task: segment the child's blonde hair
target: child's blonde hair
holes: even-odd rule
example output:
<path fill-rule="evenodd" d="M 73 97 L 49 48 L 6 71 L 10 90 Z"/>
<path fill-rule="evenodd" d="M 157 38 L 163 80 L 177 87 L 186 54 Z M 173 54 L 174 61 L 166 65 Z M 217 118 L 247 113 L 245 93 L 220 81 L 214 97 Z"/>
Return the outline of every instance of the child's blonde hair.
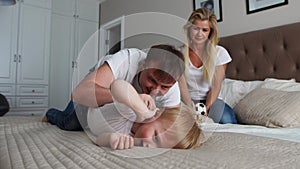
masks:
<path fill-rule="evenodd" d="M 201 145 L 200 136 L 202 131 L 201 130 L 198 125 L 198 124 L 195 119 L 194 112 L 192 109 L 183 103 L 180 104 L 182 105 L 178 108 L 173 108 L 165 109 L 165 110 L 160 117 L 160 118 L 164 118 L 169 120 L 173 122 L 170 127 L 170 128 L 167 129 L 167 132 L 170 132 L 179 139 L 177 144 L 173 146 L 173 148 L 178 149 L 192 149 L 200 146 Z"/>
<path fill-rule="evenodd" d="M 193 11 L 189 18 L 187 23 L 184 26 L 184 30 L 186 34 L 187 42 L 185 52 L 185 62 L 187 67 L 188 65 L 189 55 L 190 41 L 191 43 L 190 34 L 190 30 L 196 20 L 208 20 L 210 24 L 211 31 L 208 37 L 208 39 L 205 45 L 205 49 L 201 57 L 202 63 L 203 61 L 204 75 L 204 79 L 211 84 L 212 84 L 212 80 L 214 75 L 215 70 L 216 52 L 216 46 L 219 42 L 217 24 L 217 19 L 215 14 L 210 11 L 206 8 L 200 8 L 194 11 Z"/>

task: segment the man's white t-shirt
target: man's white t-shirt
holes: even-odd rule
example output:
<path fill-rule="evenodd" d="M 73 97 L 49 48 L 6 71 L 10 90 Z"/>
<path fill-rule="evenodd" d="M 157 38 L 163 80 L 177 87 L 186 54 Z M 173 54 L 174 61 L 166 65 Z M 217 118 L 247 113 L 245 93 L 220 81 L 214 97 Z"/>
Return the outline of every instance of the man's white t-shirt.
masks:
<path fill-rule="evenodd" d="M 194 100 L 206 100 L 207 93 L 210 89 L 210 87 L 209 83 L 204 80 L 203 70 L 203 66 L 202 66 L 198 68 L 193 65 L 189 59 L 189 74 L 187 78 L 187 84 L 190 95 L 193 101 Z M 229 54 L 226 49 L 221 46 L 216 45 L 216 66 L 223 65 L 230 62 L 232 60 Z"/>
<path fill-rule="evenodd" d="M 136 118 L 135 113 L 131 109 L 124 107 L 124 109 L 117 108 L 114 103 L 111 103 L 95 109 L 89 109 L 87 121 L 89 127 L 94 134 L 97 135 L 103 132 L 119 132 L 129 134 L 131 129 L 132 125 Z M 140 69 L 141 61 L 146 60 L 147 54 L 140 50 L 135 48 L 131 48 L 129 49 L 124 49 L 120 51 L 113 55 L 107 55 L 100 59 L 96 67 L 96 69 L 106 62 L 108 64 L 112 71 L 115 79 L 122 79 L 132 84 L 136 89 L 140 89 L 139 84 L 133 80 L 138 79 L 134 77 L 139 73 Z M 157 107 L 172 107 L 180 103 L 180 90 L 177 81 L 169 90 L 165 95 L 161 96 L 157 96 L 155 99 Z M 122 114 L 119 112 L 122 111 Z"/>

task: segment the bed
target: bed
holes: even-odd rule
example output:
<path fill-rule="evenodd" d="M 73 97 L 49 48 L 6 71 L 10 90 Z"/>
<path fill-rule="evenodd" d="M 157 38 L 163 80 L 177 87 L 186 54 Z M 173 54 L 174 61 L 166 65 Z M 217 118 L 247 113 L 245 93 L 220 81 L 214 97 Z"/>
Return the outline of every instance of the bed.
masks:
<path fill-rule="evenodd" d="M 41 117 L 35 116 L 6 116 L 0 117 L 0 169 L 21 168 L 36 169 L 43 168 L 119 168 L 201 168 L 205 169 L 224 168 L 300 168 L 300 130 L 297 107 L 283 116 L 291 117 L 287 119 L 280 116 L 282 109 L 265 106 L 265 99 L 269 102 L 288 99 L 291 101 L 280 103 L 269 103 L 274 105 L 283 104 L 281 107 L 291 102 L 296 106 L 298 101 L 300 74 L 300 33 L 300 23 L 285 25 L 221 38 L 220 44 L 230 52 L 233 60 L 228 66 L 221 94 L 228 103 L 237 111 L 239 121 L 244 124 L 235 125 L 227 124 L 204 123 L 200 125 L 204 131 L 206 140 L 201 147 L 193 150 L 184 150 L 135 147 L 129 150 L 118 150 L 114 151 L 110 149 L 96 146 L 89 138 L 85 132 L 77 132 L 63 131 L 48 123 L 41 122 Z M 272 114 L 262 112 L 273 112 L 277 115 L 269 121 Z M 257 110 L 256 116 L 250 114 Z M 267 95 L 267 98 L 259 99 Z M 269 115 L 264 118 L 264 114 Z"/>

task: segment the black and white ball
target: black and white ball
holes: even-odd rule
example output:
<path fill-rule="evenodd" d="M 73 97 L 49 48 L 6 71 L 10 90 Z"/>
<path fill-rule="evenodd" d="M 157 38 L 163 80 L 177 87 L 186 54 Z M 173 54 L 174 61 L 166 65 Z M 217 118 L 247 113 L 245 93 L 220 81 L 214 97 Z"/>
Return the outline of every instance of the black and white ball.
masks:
<path fill-rule="evenodd" d="M 196 113 L 198 114 L 205 115 L 206 111 L 206 107 L 205 104 L 201 103 L 196 103 L 195 105 Z"/>

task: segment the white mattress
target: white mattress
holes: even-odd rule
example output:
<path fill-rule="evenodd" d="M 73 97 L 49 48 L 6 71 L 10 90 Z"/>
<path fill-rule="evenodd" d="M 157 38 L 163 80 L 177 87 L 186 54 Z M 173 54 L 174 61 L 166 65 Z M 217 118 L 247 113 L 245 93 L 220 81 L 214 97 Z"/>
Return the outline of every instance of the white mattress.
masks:
<path fill-rule="evenodd" d="M 71 132 L 61 130 L 55 126 L 48 123 L 42 123 L 38 117 L 5 116 L 0 118 L 0 168 L 3 169 L 52 169 L 62 169 L 66 168 L 75 169 L 79 169 L 83 168 L 87 169 L 110 168 L 116 169 L 120 168 L 137 169 L 143 168 L 147 169 L 160 168 L 164 169 L 169 168 L 182 168 L 186 169 L 193 168 L 213 169 L 228 168 L 232 169 L 273 168 L 300 168 L 300 143 L 297 142 L 265 137 L 254 136 L 254 135 L 229 132 L 222 132 L 239 129 L 226 125 L 218 128 L 219 130 L 210 134 L 207 141 L 199 148 L 192 150 L 184 150 L 135 147 L 129 150 L 122 150 L 114 151 L 108 148 L 102 148 L 94 145 L 84 132 Z"/>
<path fill-rule="evenodd" d="M 247 134 L 251 135 L 267 137 L 297 142 L 300 142 L 300 128 L 268 128 L 263 126 L 253 125 L 247 125 L 227 124 L 207 123 L 201 125 L 201 128 L 206 131 L 213 132 L 229 132 Z"/>

